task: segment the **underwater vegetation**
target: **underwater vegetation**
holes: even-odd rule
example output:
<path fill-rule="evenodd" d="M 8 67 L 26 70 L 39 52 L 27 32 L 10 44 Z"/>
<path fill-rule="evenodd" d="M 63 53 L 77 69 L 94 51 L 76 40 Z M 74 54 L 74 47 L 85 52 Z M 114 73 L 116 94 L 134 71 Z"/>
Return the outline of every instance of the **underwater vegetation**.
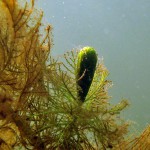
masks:
<path fill-rule="evenodd" d="M 89 47 L 85 47 L 81 50 L 80 51 L 78 55 L 78 56 L 77 60 L 78 58 L 76 73 L 77 75 L 76 76 L 77 84 L 78 98 L 82 101 L 84 102 L 86 96 L 89 90 L 90 86 L 92 82 L 96 67 L 97 59 L 96 51 L 93 48 Z"/>
<path fill-rule="evenodd" d="M 52 44 L 51 33 L 52 28 L 49 24 L 46 28 L 41 21 L 44 13 L 34 8 L 34 0 L 32 0 L 31 4 L 22 0 L 0 0 L 0 86 L 0 150 L 23 150 L 27 149 L 36 150 L 101 150 L 112 149 L 116 150 L 122 149 L 126 150 L 150 148 L 149 140 L 150 126 L 139 137 L 131 139 L 127 138 L 128 128 L 129 123 L 120 118 L 121 111 L 128 106 L 127 100 L 123 100 L 119 103 L 115 105 L 110 103 L 110 97 L 108 94 L 108 90 L 112 82 L 107 79 L 109 73 L 102 61 L 98 61 L 98 57 L 94 48 L 90 47 L 85 47 L 81 50 L 73 50 L 64 54 L 64 57 L 60 58 L 53 58 L 50 52 Z"/>

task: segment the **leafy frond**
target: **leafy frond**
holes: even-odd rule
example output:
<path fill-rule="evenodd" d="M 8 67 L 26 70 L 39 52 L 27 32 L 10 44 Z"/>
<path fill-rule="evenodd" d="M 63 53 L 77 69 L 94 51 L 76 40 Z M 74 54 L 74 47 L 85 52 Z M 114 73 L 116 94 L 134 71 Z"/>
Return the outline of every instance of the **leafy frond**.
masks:
<path fill-rule="evenodd" d="M 112 115 L 110 110 L 112 109 L 108 100 L 110 98 L 107 92 L 108 88 L 112 83 L 106 79 L 108 75 L 108 71 L 107 70 L 102 63 L 99 63 L 96 70 L 93 81 L 86 99 L 84 103 L 79 100 L 77 94 L 76 76 L 77 66 L 77 56 L 78 52 L 71 52 L 66 54 L 64 59 L 67 61 L 58 61 L 56 66 L 54 75 L 52 80 L 47 80 L 50 95 L 49 100 L 49 104 L 47 104 L 47 110 L 48 114 L 53 114 L 55 119 L 56 119 L 54 123 L 51 127 L 54 126 L 53 131 L 51 135 L 54 138 L 50 137 L 54 140 L 50 145 L 55 145 L 54 149 L 55 148 L 66 149 L 72 148 L 73 149 L 104 149 L 108 147 L 109 144 L 114 145 L 119 142 L 123 139 L 123 135 L 127 132 L 127 124 L 122 122 L 122 120 L 116 120 L 115 114 Z M 121 105 L 119 104 L 114 107 L 117 107 L 119 113 L 123 108 L 123 104 Z M 47 124 L 51 124 L 50 117 L 47 121 Z M 51 72 L 49 72 L 49 76 L 51 76 Z"/>

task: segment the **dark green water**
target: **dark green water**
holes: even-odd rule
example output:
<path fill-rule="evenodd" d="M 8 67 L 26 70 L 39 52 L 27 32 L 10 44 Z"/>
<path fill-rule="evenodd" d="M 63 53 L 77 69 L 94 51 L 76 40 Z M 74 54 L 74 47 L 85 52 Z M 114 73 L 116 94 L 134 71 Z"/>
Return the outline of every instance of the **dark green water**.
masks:
<path fill-rule="evenodd" d="M 123 117 L 128 120 L 134 120 L 137 124 L 133 126 L 138 130 L 141 131 L 146 125 L 150 123 L 150 0 L 38 0 L 36 4 L 39 8 L 43 9 L 45 13 L 44 20 L 45 23 L 49 23 L 53 25 L 53 35 L 54 45 L 52 50 L 52 54 L 56 56 L 61 55 L 65 52 L 74 48 L 78 48 L 89 45 L 97 49 L 99 56 L 104 58 L 104 62 L 110 73 L 109 79 L 113 81 L 114 85 L 110 91 L 110 95 L 112 95 L 111 103 L 117 103 L 123 98 L 129 99 L 131 106 L 122 113 Z"/>

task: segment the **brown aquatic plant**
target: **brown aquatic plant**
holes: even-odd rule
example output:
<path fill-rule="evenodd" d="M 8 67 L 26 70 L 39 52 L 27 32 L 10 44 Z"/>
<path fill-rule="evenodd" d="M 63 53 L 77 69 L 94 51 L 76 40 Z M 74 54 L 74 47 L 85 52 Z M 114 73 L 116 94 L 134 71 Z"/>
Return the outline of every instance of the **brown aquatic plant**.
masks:
<path fill-rule="evenodd" d="M 128 106 L 128 102 L 126 100 L 122 100 L 119 104 L 113 105 L 109 102 L 110 98 L 108 94 L 108 89 L 111 85 L 111 81 L 107 80 L 107 77 L 109 73 L 103 64 L 103 62 L 98 62 L 96 68 L 93 80 L 84 100 L 84 103 L 79 100 L 78 96 L 76 75 L 77 73 L 77 59 L 79 52 L 71 51 L 67 53 L 61 58 L 65 60 L 56 59 L 51 56 L 50 51 L 52 45 L 51 32 L 52 27 L 49 25 L 45 28 L 41 21 L 44 13 L 34 8 L 34 0 L 31 1 L 31 4 L 22 0 L 0 0 L 0 83 L 0 149 L 4 150 L 19 149 L 48 150 L 66 150 L 70 149 L 75 150 L 100 150 L 120 148 L 122 146 L 130 150 L 139 147 L 145 138 L 148 138 L 149 128 L 138 138 L 130 140 L 125 140 L 125 136 L 127 132 L 128 123 L 119 118 L 121 111 Z M 146 146 L 148 145 L 148 139 L 147 141 Z"/>
<path fill-rule="evenodd" d="M 134 135 L 134 137 L 131 137 L 120 143 L 113 149 L 116 150 L 149 150 L 150 148 L 150 126 L 149 124 L 139 136 L 135 135 L 137 136 Z"/>
<path fill-rule="evenodd" d="M 45 30 L 45 34 L 41 35 L 40 32 L 42 25 L 41 21 L 43 14 L 42 10 L 41 12 L 29 6 L 27 2 L 14 0 L 0 0 L 0 48 L 0 104 L 0 113 L 1 123 L 0 121 L 1 128 L 1 132 L 7 128 L 11 129 L 11 126 L 15 126 L 17 127 L 14 131 L 13 127 L 10 134 L 16 132 L 16 139 L 20 138 L 24 146 L 26 146 L 26 138 L 31 145 L 35 144 L 35 139 L 31 135 L 33 131 L 27 121 L 26 115 L 23 114 L 25 109 L 27 114 L 27 105 L 30 105 L 29 100 L 36 95 L 36 100 L 37 98 L 47 94 L 43 81 L 43 73 L 46 66 L 46 61 L 48 58 L 51 46 L 51 37 L 50 39 L 51 26 L 48 26 Z M 14 146 L 14 144 L 10 145 L 4 140 L 1 149 L 4 144 L 5 149 Z M 18 144 L 16 140 L 16 145 Z"/>

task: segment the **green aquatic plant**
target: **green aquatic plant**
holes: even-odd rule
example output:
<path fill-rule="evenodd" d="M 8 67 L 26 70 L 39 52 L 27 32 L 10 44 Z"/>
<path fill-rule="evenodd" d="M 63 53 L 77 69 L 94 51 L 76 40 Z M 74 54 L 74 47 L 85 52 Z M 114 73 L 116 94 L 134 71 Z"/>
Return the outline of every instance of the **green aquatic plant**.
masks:
<path fill-rule="evenodd" d="M 79 53 L 78 55 L 77 70 L 76 77 L 77 83 L 78 96 L 81 101 L 84 101 L 87 94 L 89 90 L 90 86 L 92 82 L 96 67 L 97 59 L 97 55 L 95 50 L 93 49 L 95 48 L 89 47 L 84 47 Z"/>
<path fill-rule="evenodd" d="M 123 100 L 119 103 L 115 105 L 110 103 L 110 97 L 108 94 L 108 90 L 112 83 L 107 78 L 109 73 L 102 61 L 98 61 L 96 51 L 94 48 L 86 47 L 80 50 L 67 52 L 64 56 L 58 59 L 54 58 L 50 53 L 52 43 L 51 36 L 51 26 L 48 25 L 43 31 L 43 25 L 41 22 L 43 13 L 34 8 L 34 0 L 32 0 L 32 6 L 22 0 L 0 0 L 0 15 L 0 23 L 1 23 L 0 30 L 0 150 L 22 149 L 43 150 L 105 150 L 108 148 L 120 149 L 121 145 L 128 149 L 136 147 L 136 139 L 131 142 L 126 141 L 124 138 L 127 132 L 128 123 L 124 121 L 120 118 L 120 114 L 123 109 L 128 106 L 127 100 Z M 130 143 L 130 148 L 126 147 Z"/>
<path fill-rule="evenodd" d="M 86 97 L 84 103 L 78 99 L 78 90 L 76 87 L 76 72 L 78 72 L 78 66 L 79 60 L 78 58 L 81 54 L 87 47 L 80 51 L 74 52 L 76 51 L 67 52 L 64 56 L 65 60 L 59 61 L 58 59 L 58 63 L 55 67 L 55 73 L 53 79 L 53 83 L 47 80 L 50 93 L 50 98 L 51 104 L 47 105 L 50 114 L 54 114 L 56 118 L 55 123 L 53 122 L 54 127 L 51 133 L 54 133 L 53 137 L 54 143 L 53 142 L 54 149 L 100 149 L 105 149 L 109 147 L 114 147 L 118 143 L 122 141 L 124 135 L 127 131 L 128 124 L 117 118 L 118 114 L 128 105 L 127 101 L 125 100 L 114 106 L 112 106 L 109 102 L 110 95 L 109 97 L 107 90 L 111 84 L 111 82 L 107 80 L 108 71 L 105 67 L 102 62 L 98 62 L 95 71 L 94 77 Z M 48 124 L 53 124 L 49 122 Z"/>

